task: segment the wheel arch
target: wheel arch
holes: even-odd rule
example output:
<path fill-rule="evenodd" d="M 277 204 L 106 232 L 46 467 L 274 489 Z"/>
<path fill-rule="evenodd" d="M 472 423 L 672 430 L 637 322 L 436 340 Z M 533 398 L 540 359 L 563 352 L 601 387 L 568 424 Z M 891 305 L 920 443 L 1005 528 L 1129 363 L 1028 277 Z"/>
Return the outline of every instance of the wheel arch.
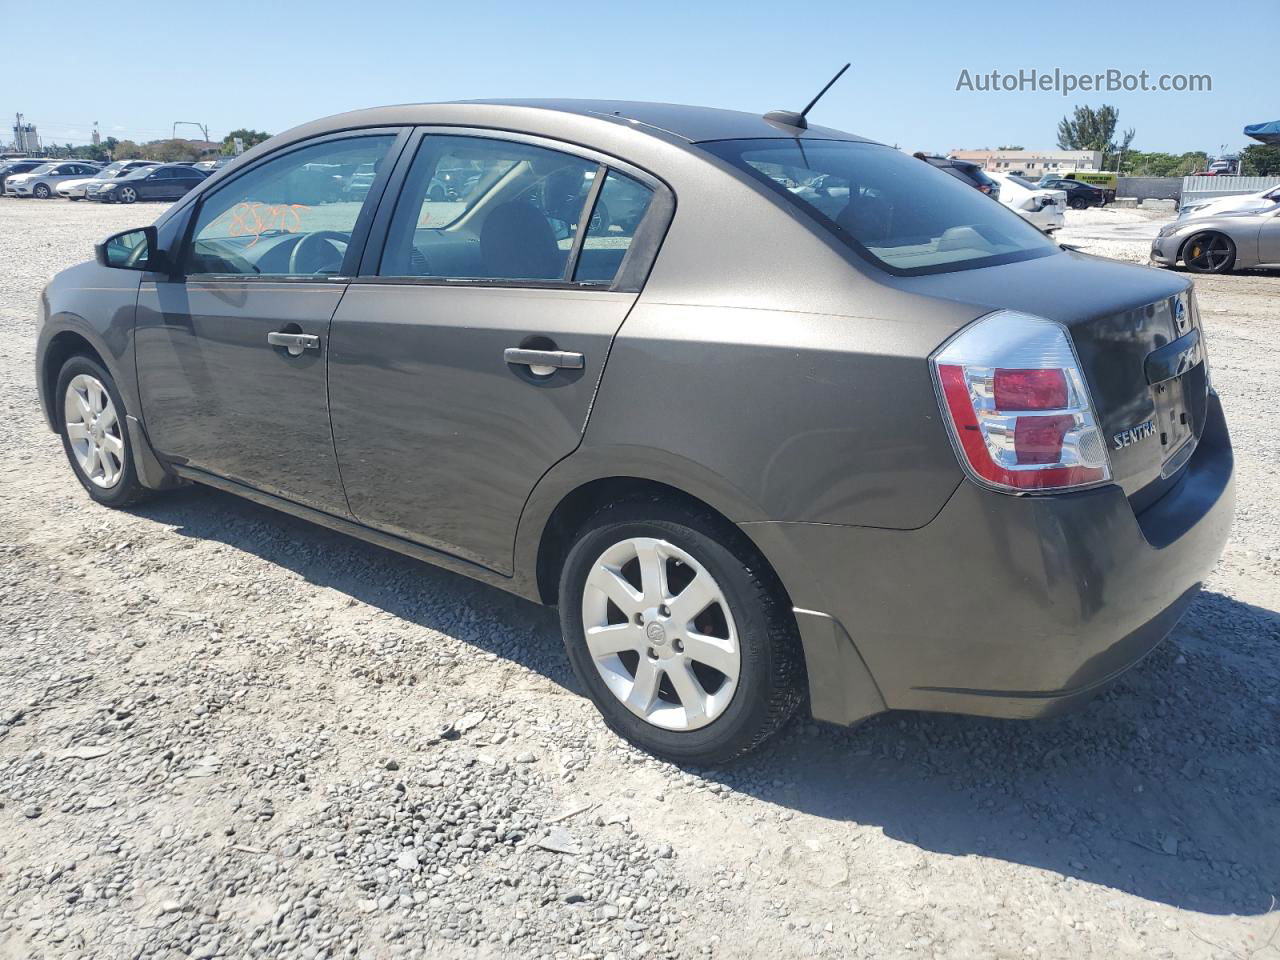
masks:
<path fill-rule="evenodd" d="M 712 517 L 721 532 L 739 555 L 755 558 L 767 568 L 769 574 L 789 606 L 791 601 L 784 586 L 768 560 L 750 538 L 721 510 L 711 503 L 672 484 L 640 476 L 610 475 L 588 480 L 563 493 L 542 523 L 533 564 L 531 586 L 535 592 L 534 598 L 553 606 L 557 601 L 560 573 L 576 535 L 591 516 L 606 505 L 649 500 L 666 504 L 675 504 Z"/>
<path fill-rule="evenodd" d="M 1185 266 L 1185 249 L 1193 239 L 1208 235 L 1215 235 L 1223 237 L 1230 245 L 1236 256 L 1238 256 L 1239 250 L 1238 246 L 1231 236 L 1218 228 L 1209 228 L 1192 232 L 1180 243 L 1174 263 L 1181 261 Z"/>
<path fill-rule="evenodd" d="M 55 395 L 59 373 L 67 361 L 75 356 L 85 356 L 102 366 L 119 382 L 103 353 L 80 331 L 69 329 L 62 329 L 51 336 L 40 357 L 39 380 L 40 397 L 47 422 L 51 430 L 57 431 L 59 424 L 57 413 L 57 399 Z"/>

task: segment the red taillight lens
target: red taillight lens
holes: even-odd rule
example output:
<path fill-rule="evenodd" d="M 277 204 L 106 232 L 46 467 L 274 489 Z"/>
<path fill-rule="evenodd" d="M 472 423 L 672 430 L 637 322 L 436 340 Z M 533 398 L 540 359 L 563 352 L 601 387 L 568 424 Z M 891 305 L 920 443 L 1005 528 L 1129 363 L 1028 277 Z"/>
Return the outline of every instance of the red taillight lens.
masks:
<path fill-rule="evenodd" d="M 994 401 L 997 409 L 1009 411 L 1056 410 L 1066 408 L 1068 395 L 1066 377 L 1061 369 L 1001 369 L 994 370 Z"/>
<path fill-rule="evenodd" d="M 1109 464 L 1078 364 L 1064 328 L 1051 321 L 1003 310 L 973 324 L 939 351 L 931 361 L 953 438 L 965 467 L 976 480 L 998 489 L 1016 492 L 1060 490 L 1089 485 L 1110 479 Z"/>
<path fill-rule="evenodd" d="M 1047 416 L 1020 416 L 1016 418 L 1014 432 L 1014 450 L 1018 465 L 1035 464 L 1057 464 L 1061 459 L 1064 438 L 1068 430 L 1075 426 L 1075 418 L 1071 415 L 1051 415 Z"/>

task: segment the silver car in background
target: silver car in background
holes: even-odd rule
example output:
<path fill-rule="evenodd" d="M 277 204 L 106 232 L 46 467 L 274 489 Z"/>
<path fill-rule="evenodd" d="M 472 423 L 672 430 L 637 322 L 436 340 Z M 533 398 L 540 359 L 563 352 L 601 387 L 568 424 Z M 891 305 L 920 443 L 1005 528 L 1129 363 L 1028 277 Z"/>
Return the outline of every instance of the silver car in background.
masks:
<path fill-rule="evenodd" d="M 157 165 L 158 161 L 133 159 L 116 161 L 108 165 L 89 177 L 65 180 L 58 184 L 56 192 L 61 197 L 71 200 L 78 200 L 86 198 L 88 190 L 105 182 L 125 176 L 138 168 Z"/>
<path fill-rule="evenodd" d="M 58 186 L 62 181 L 93 176 L 100 170 L 99 165 L 88 161 L 52 161 L 27 173 L 8 177 L 5 182 L 5 196 L 34 197 L 38 199 L 50 199 Z"/>
<path fill-rule="evenodd" d="M 1175 266 L 1181 260 L 1189 271 L 1199 273 L 1226 273 L 1238 268 L 1271 267 L 1280 268 L 1280 203 L 1273 203 L 1263 209 L 1245 210 L 1176 220 L 1162 227 L 1152 244 L 1151 258 L 1154 263 L 1165 266 Z"/>

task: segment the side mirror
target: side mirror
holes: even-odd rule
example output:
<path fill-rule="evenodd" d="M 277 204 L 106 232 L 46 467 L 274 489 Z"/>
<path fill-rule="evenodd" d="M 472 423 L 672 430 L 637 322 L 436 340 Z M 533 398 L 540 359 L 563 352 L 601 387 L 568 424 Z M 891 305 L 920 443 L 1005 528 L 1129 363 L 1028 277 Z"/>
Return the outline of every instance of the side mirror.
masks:
<path fill-rule="evenodd" d="M 113 268 L 149 271 L 161 269 L 162 254 L 158 247 L 157 233 L 155 226 L 147 226 L 118 233 L 95 245 L 95 259 L 100 265 Z"/>

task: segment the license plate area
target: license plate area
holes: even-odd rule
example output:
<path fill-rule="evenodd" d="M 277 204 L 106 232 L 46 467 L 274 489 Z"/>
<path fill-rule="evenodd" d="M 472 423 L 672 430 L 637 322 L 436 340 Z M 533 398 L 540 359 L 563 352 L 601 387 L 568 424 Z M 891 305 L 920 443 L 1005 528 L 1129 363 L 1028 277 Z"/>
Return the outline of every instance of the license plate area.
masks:
<path fill-rule="evenodd" d="M 1194 448 L 1198 432 L 1195 405 L 1188 402 L 1188 379 L 1201 380 L 1198 369 L 1155 385 L 1152 389 L 1155 411 L 1156 434 L 1162 449 L 1162 476 L 1169 476 L 1181 467 L 1189 457 Z"/>

